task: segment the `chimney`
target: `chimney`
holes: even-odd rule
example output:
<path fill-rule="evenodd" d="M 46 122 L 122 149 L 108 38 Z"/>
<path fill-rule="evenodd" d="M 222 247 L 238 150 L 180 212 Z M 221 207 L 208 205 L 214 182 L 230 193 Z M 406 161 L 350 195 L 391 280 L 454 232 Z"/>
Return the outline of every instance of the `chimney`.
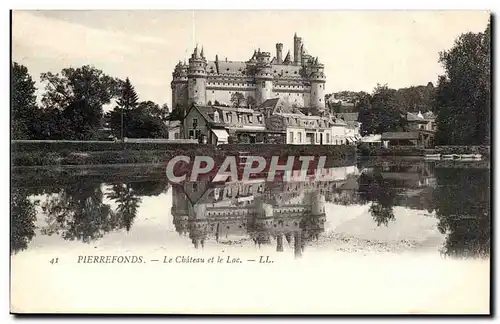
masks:
<path fill-rule="evenodd" d="M 282 54 L 283 44 L 281 43 L 277 43 L 276 46 L 276 57 L 278 65 L 283 63 L 282 58 Z"/>

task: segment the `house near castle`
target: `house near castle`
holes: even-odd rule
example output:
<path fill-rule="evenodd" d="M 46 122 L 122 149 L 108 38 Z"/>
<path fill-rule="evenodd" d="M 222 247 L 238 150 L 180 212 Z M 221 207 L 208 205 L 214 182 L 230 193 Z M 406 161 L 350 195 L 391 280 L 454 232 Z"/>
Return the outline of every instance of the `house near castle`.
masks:
<path fill-rule="evenodd" d="M 437 129 L 436 118 L 432 111 L 430 111 L 423 114 L 421 112 L 415 113 L 408 112 L 406 118 L 408 126 L 407 125 L 408 130 L 404 132 L 389 132 L 383 133 L 381 139 L 384 147 L 397 146 L 416 146 L 428 148 L 434 146 L 435 142 L 435 134 Z"/>

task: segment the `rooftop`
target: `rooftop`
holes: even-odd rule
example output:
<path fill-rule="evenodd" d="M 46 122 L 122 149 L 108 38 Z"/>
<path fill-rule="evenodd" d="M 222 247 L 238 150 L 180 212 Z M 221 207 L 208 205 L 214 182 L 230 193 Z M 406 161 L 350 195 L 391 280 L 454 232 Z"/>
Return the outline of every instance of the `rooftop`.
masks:
<path fill-rule="evenodd" d="M 393 140 L 404 139 L 409 140 L 418 139 L 419 137 L 419 132 L 385 132 L 387 133 L 383 133 L 381 139 L 384 140 Z"/>

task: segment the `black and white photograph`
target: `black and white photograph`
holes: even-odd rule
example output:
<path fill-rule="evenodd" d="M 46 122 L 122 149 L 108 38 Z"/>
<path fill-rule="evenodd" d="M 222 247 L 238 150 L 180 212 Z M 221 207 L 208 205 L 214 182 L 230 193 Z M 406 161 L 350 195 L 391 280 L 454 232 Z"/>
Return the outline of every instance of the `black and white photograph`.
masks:
<path fill-rule="evenodd" d="M 10 10 L 10 313 L 19 314 L 301 315 L 305 314 L 350 315 L 490 315 L 492 228 L 491 212 L 492 108 L 492 13 L 487 10 L 356 10 Z"/>

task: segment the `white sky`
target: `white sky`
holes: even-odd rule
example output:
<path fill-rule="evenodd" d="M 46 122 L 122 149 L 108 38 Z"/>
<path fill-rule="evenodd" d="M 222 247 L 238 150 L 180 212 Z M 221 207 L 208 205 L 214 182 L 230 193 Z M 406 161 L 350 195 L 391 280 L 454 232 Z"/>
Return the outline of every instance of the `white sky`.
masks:
<path fill-rule="evenodd" d="M 248 60 L 256 47 L 275 55 L 275 44 L 280 41 L 284 46 L 284 55 L 290 49 L 293 55 L 293 35 L 295 31 L 303 39 L 307 51 L 324 63 L 327 77 L 326 93 L 344 90 L 371 91 L 377 83 L 385 83 L 394 88 L 425 84 L 430 81 L 435 83 L 442 69 L 438 61 L 439 51 L 450 48 L 457 37 L 464 32 L 483 32 L 487 24 L 489 12 L 481 11 L 201 11 L 196 11 L 193 18 L 193 11 L 14 11 L 12 25 L 12 59 L 28 67 L 35 80 L 39 80 L 40 72 L 58 72 L 64 67 L 90 64 L 115 77 L 129 77 L 136 88 L 141 100 L 152 100 L 160 104 L 166 103 L 171 107 L 171 91 L 170 86 L 173 68 L 178 61 L 187 58 L 196 43 L 204 47 L 205 56 L 212 61 L 217 53 L 220 59 L 237 60 Z"/>

